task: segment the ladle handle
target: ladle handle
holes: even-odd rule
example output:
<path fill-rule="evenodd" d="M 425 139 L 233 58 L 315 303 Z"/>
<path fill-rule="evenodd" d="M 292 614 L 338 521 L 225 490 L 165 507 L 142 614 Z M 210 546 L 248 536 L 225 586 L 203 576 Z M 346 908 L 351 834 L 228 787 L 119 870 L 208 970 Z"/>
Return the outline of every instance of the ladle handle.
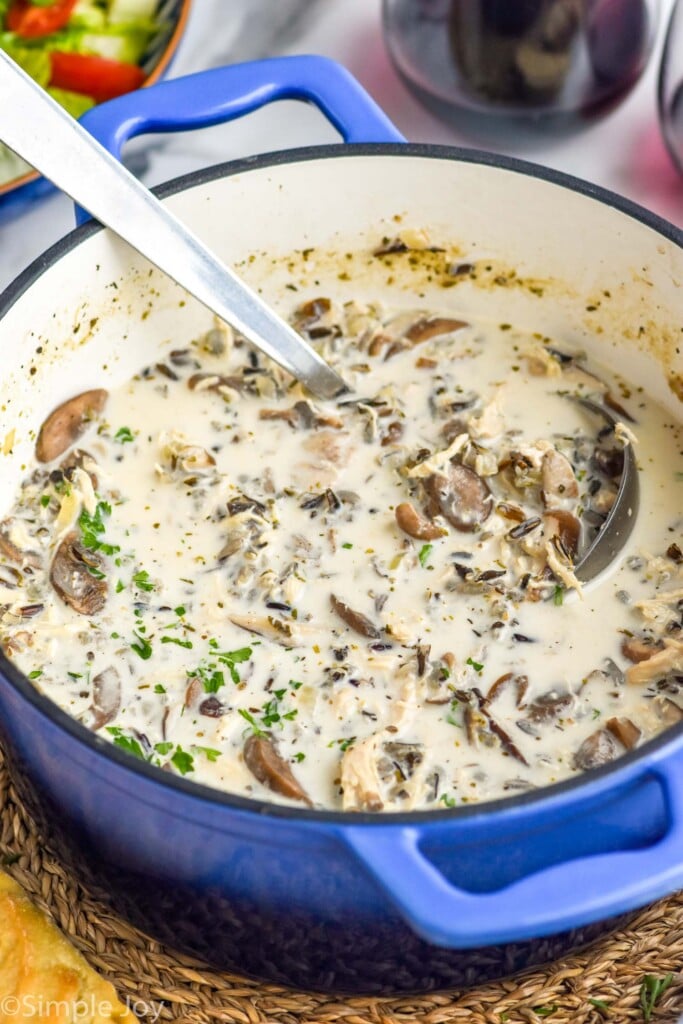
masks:
<path fill-rule="evenodd" d="M 161 83 L 95 107 L 82 118 L 82 123 L 115 157 L 120 158 L 123 147 L 128 140 L 142 134 L 183 131 L 211 126 L 237 118 L 278 100 L 300 100 L 314 104 L 338 131 L 345 142 L 401 143 L 405 140 L 381 109 L 350 73 L 339 64 L 325 57 L 305 55 L 275 58 L 212 69 Z"/>
<path fill-rule="evenodd" d="M 322 397 L 330 398 L 346 389 L 342 380 L 315 351 L 205 246 L 194 234 L 173 216 L 165 206 L 41 88 L 3 51 L 0 49 L 0 93 L 3 103 L 0 130 L 2 141 L 77 202 L 198 299 L 223 320 L 233 325 L 260 349 Z"/>

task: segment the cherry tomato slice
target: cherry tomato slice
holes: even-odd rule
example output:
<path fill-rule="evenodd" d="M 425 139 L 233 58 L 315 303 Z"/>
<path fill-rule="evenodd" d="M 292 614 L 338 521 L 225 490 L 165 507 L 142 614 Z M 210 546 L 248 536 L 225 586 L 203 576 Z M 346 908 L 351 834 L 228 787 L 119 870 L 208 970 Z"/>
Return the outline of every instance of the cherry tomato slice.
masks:
<path fill-rule="evenodd" d="M 57 0 L 49 6 L 35 6 L 27 0 L 14 0 L 6 13 L 5 22 L 6 29 L 26 38 L 37 37 L 52 34 L 65 26 L 68 22 L 77 0 Z"/>
<path fill-rule="evenodd" d="M 139 88 L 145 79 L 145 73 L 139 66 L 120 62 L 99 56 L 57 51 L 52 51 L 50 55 L 52 68 L 50 86 L 86 95 L 99 103 Z"/>

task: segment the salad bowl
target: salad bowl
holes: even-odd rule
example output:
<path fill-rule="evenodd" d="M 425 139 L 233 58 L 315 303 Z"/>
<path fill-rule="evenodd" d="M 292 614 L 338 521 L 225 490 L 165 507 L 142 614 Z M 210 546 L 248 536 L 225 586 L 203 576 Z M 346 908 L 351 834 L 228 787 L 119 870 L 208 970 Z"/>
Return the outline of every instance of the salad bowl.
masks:
<path fill-rule="evenodd" d="M 76 117 L 80 117 L 95 104 L 160 80 L 168 70 L 182 38 L 190 11 L 191 0 L 109 0 L 104 4 L 91 0 L 76 7 L 70 0 L 58 0 L 50 7 L 31 3 L 27 0 L 14 0 L 6 5 L 0 5 L 0 46 Z M 16 208 L 51 191 L 52 185 L 0 143 L 0 206 Z"/>

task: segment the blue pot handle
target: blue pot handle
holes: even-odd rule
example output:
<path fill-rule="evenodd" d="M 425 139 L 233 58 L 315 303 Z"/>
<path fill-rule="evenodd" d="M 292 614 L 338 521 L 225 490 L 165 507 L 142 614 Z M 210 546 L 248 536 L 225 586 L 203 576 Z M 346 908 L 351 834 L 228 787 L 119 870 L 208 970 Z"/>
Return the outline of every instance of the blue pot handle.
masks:
<path fill-rule="evenodd" d="M 80 118 L 83 126 L 119 160 L 125 141 L 141 134 L 190 130 L 228 121 L 280 99 L 296 99 L 314 103 L 340 133 L 346 142 L 402 142 L 406 141 L 375 102 L 346 69 L 330 59 L 318 56 L 291 56 L 232 65 L 166 81 L 97 106 Z"/>
<path fill-rule="evenodd" d="M 549 867 L 493 892 L 476 893 L 453 887 L 420 850 L 423 833 L 416 827 L 351 828 L 343 830 L 343 838 L 416 933 L 433 944 L 446 947 L 474 948 L 549 935 L 630 910 L 677 889 L 683 884 L 683 786 L 681 782 L 681 763 L 661 764 L 650 771 L 662 787 L 668 814 L 666 835 L 648 847 L 582 857 Z"/>

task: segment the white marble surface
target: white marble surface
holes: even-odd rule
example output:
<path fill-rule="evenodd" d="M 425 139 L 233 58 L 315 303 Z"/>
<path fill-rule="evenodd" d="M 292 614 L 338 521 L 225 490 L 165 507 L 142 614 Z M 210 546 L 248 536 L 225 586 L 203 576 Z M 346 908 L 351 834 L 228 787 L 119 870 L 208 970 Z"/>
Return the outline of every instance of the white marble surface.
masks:
<path fill-rule="evenodd" d="M 424 110 L 402 85 L 390 64 L 382 42 L 380 20 L 381 0 L 195 0 L 188 28 L 171 71 L 174 76 L 225 63 L 279 54 L 321 53 L 343 62 L 381 105 L 404 135 L 412 141 L 458 144 L 469 142 Z M 683 227 L 683 179 L 675 173 L 659 136 L 656 114 L 656 75 L 662 31 L 647 72 L 623 104 L 607 118 L 562 141 L 544 139 L 533 149 L 507 148 L 506 152 L 580 176 L 629 197 Z M 235 123 L 188 134 L 139 140 L 128 150 L 128 162 L 148 184 L 157 184 L 184 172 L 241 156 L 302 145 L 337 141 L 336 133 L 316 110 L 299 103 L 287 102 L 262 110 Z M 71 203 L 63 196 L 54 195 L 0 226 L 0 288 L 4 288 L 26 265 L 73 226 Z M 664 13 L 672 0 L 661 0 Z"/>

